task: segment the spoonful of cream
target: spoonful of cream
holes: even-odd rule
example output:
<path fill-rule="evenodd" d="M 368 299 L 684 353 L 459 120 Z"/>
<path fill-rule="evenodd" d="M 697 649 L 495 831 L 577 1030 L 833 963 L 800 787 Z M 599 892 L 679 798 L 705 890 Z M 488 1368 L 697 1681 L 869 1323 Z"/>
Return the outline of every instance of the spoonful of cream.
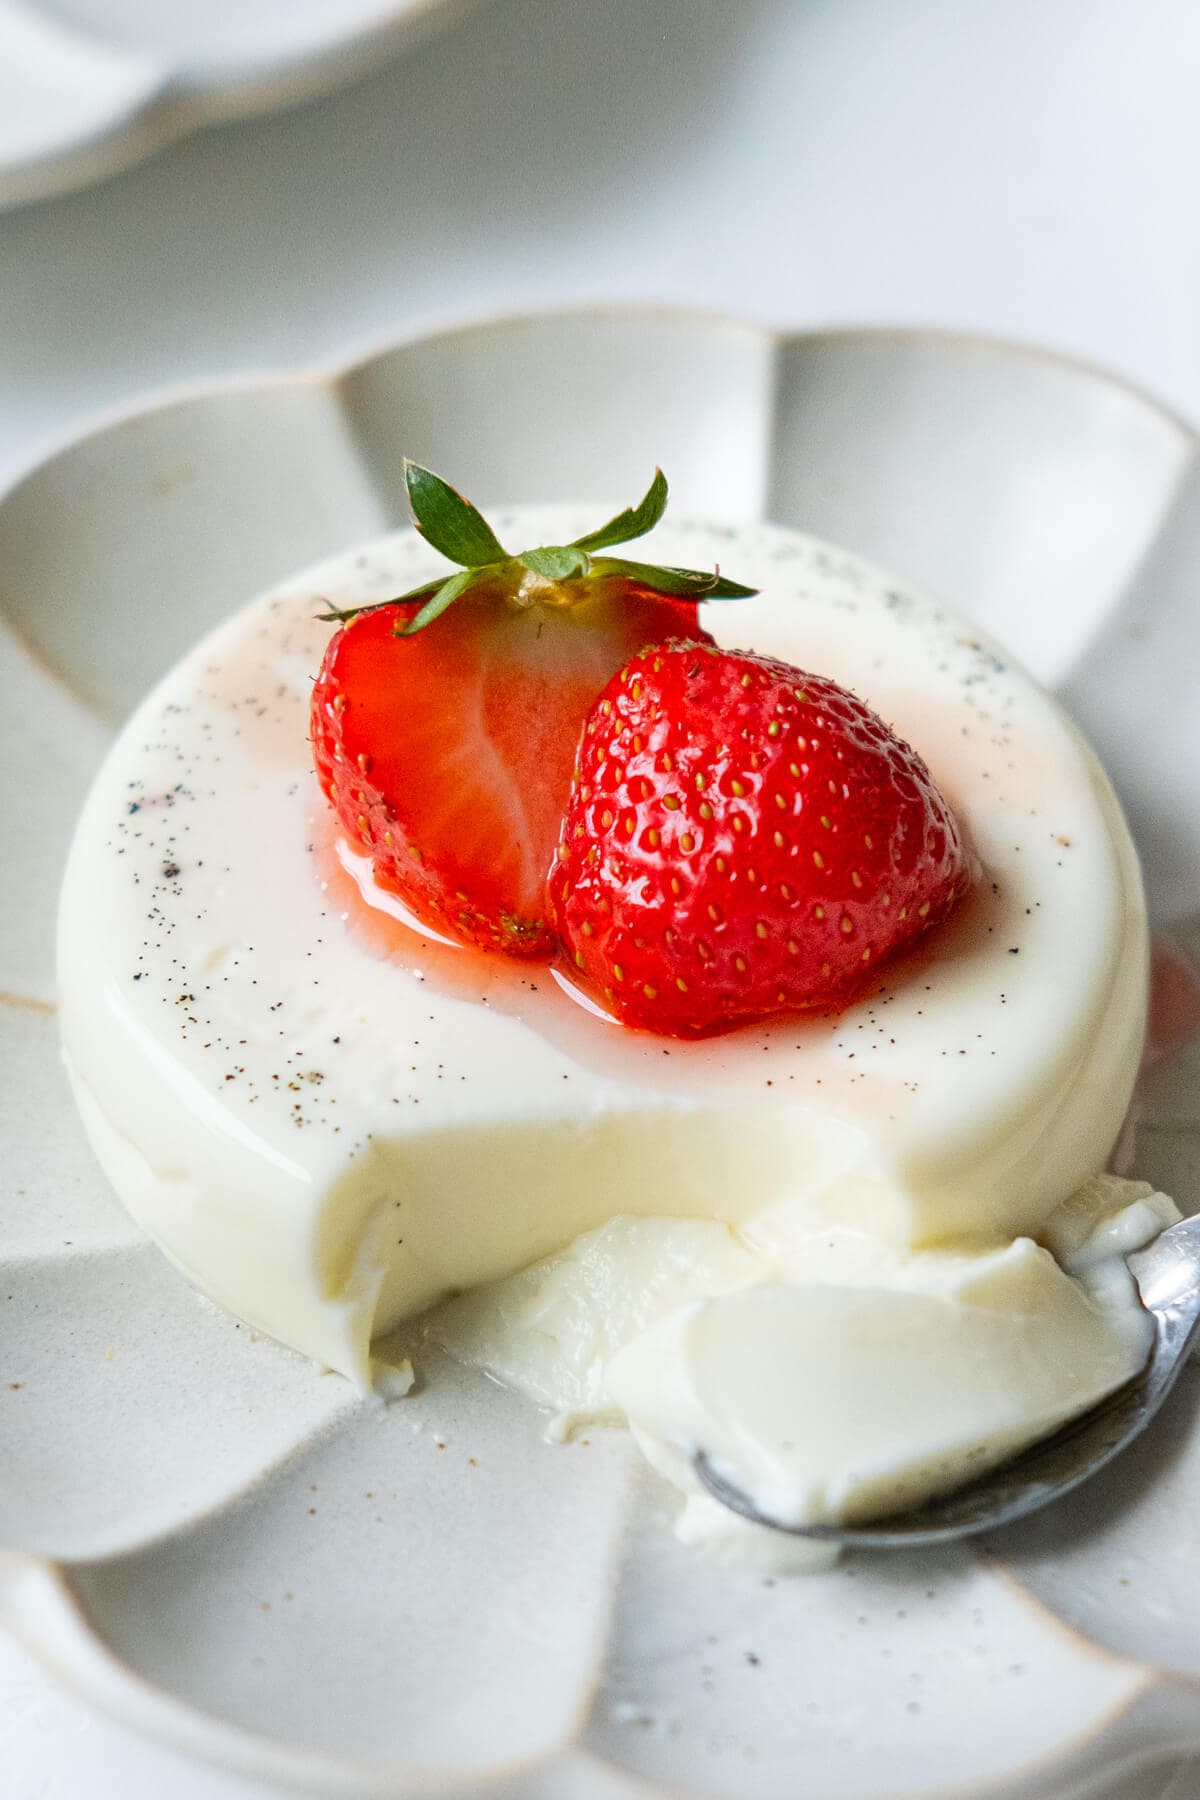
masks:
<path fill-rule="evenodd" d="M 997 1529 L 1064 1497 L 1113 1460 L 1143 1432 L 1167 1398 L 1200 1331 L 1200 1215 L 1174 1223 L 1124 1260 L 1137 1294 L 1120 1344 L 1127 1356 L 1138 1331 L 1149 1350 L 1134 1375 L 1113 1388 L 1111 1379 L 1121 1348 L 1090 1341 L 1085 1318 L 1073 1319 L 1066 1334 L 1058 1325 L 1039 1343 L 1035 1313 L 1025 1315 L 1032 1334 L 1024 1347 L 1007 1345 L 1031 1397 L 1029 1417 L 1035 1417 L 1039 1393 L 1048 1398 L 1050 1385 L 1037 1386 L 1040 1374 L 1059 1379 L 1068 1368 L 1082 1367 L 1108 1397 L 1052 1427 L 1028 1447 L 1003 1460 L 1006 1409 L 980 1372 L 999 1344 L 985 1339 L 972 1371 L 968 1344 L 943 1346 L 945 1404 L 952 1416 L 965 1397 L 983 1409 L 982 1432 L 975 1446 L 959 1437 L 941 1472 L 958 1476 L 939 1492 L 935 1430 L 923 1454 L 877 1485 L 877 1512 L 868 1471 L 858 1470 L 845 1522 L 798 1517 L 785 1503 L 783 1484 L 773 1478 L 774 1463 L 754 1458 L 754 1444 L 744 1437 L 731 1454 L 728 1433 L 711 1446 L 699 1441 L 691 1463 L 702 1486 L 722 1505 L 759 1525 L 830 1545 L 869 1548 L 912 1548 L 944 1543 Z M 927 1302 L 928 1296 L 878 1295 L 902 1306 L 884 1325 L 898 1330 L 896 1357 L 901 1367 L 907 1362 L 905 1304 Z M 758 1317 L 781 1296 L 798 1293 L 798 1289 L 756 1289 Z M 898 1388 L 888 1413 L 903 1414 L 904 1396 Z M 794 1448 L 775 1439 L 771 1446 L 777 1456 Z M 993 1465 L 971 1479 L 971 1463 Z M 829 1370 L 830 1388 L 840 1388 L 836 1370 Z M 864 1457 L 874 1454 L 865 1438 Z"/>

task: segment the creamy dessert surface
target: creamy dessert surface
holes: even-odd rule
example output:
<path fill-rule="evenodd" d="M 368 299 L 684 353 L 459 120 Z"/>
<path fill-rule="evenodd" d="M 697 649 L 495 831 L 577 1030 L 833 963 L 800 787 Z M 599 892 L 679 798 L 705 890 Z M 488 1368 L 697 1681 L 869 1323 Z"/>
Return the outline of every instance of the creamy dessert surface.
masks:
<path fill-rule="evenodd" d="M 679 1293 L 676 1311 L 652 1306 L 597 1352 L 613 1383 L 602 1403 L 629 1411 L 648 1446 L 681 1396 L 655 1391 L 648 1361 L 686 1372 L 728 1362 L 748 1286 L 773 1288 L 753 1334 L 764 1358 L 815 1351 L 817 1313 L 775 1289 L 820 1284 L 824 1341 L 864 1342 L 866 1265 L 917 1365 L 936 1337 L 936 1304 L 1003 1325 L 1036 1306 L 1053 1359 L 1076 1328 L 1083 1364 L 1114 1380 L 1137 1354 L 1118 1280 L 1099 1298 L 1023 1237 L 1044 1238 L 1056 1207 L 1103 1167 L 1130 1097 L 1145 1026 L 1146 930 L 1137 864 L 1117 804 L 1096 759 L 1052 701 L 1003 653 L 947 608 L 922 600 L 851 557 L 779 528 L 660 527 L 653 546 L 667 562 L 726 562 L 765 591 L 753 600 L 708 605 L 703 620 L 721 643 L 774 654 L 851 686 L 918 748 L 964 824 L 983 873 L 951 924 L 838 1017 L 777 1021 L 691 1044 L 631 1033 L 584 1010 L 550 970 L 452 950 L 361 905 L 369 871 L 336 845 L 309 765 L 306 707 L 330 627 L 315 619 L 320 599 L 346 605 L 410 588 L 441 561 L 410 531 L 324 565 L 246 608 L 187 655 L 138 710 L 100 773 L 77 832 L 61 900 L 60 981 L 65 1049 L 90 1137 L 125 1203 L 195 1282 L 241 1318 L 365 1383 L 372 1339 L 451 1294 L 493 1282 L 493 1327 L 471 1326 L 480 1359 L 496 1366 L 505 1281 L 616 1219 L 641 1221 L 605 1274 L 613 1294 Z M 996 1409 L 993 1438 L 1085 1402 L 1087 1382 L 1069 1379 Z M 522 510 L 513 538 L 561 542 L 588 519 L 554 510 Z M 1007 1354 L 976 1333 L 964 1355 L 1001 1366 Z M 530 1379 L 524 1385 L 561 1410 L 577 1402 Z"/>

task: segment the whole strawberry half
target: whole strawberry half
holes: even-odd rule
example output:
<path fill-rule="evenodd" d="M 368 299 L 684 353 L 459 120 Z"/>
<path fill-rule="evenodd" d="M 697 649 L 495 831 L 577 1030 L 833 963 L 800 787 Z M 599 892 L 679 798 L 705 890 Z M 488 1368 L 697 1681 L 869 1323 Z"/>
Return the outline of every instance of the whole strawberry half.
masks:
<path fill-rule="evenodd" d="M 642 502 L 574 543 L 509 554 L 472 505 L 431 472 L 409 463 L 405 475 L 415 522 L 431 544 L 464 566 L 446 578 L 384 604 L 329 615 L 341 625 L 328 645 L 312 697 L 311 734 L 317 775 L 349 842 L 371 856 L 377 882 L 399 894 L 417 917 L 442 933 L 483 948 L 527 956 L 550 955 L 546 882 L 567 801 L 579 735 L 592 703 L 615 671 L 645 644 L 678 633 L 696 634 L 698 596 L 732 597 L 753 591 L 711 574 L 625 561 L 595 553 L 651 529 L 666 505 L 667 487 L 660 471 Z"/>
<path fill-rule="evenodd" d="M 642 651 L 614 676 L 588 715 L 551 883 L 553 916 L 578 981 L 625 1024 L 675 1036 L 701 1034 L 781 1011 L 842 1007 L 880 963 L 942 920 L 969 883 L 969 862 L 957 823 L 921 759 L 861 701 L 834 682 L 764 656 L 724 652 L 699 642 L 670 642 Z"/>

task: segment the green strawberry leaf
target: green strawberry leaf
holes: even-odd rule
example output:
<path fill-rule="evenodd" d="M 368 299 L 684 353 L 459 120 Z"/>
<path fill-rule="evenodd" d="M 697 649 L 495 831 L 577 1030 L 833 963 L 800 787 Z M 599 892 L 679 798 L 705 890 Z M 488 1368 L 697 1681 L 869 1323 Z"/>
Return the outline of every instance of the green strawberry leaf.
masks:
<path fill-rule="evenodd" d="M 505 560 L 509 556 L 476 508 L 438 475 L 406 459 L 404 473 L 410 506 L 417 528 L 430 544 L 451 560 L 465 567 L 475 567 Z"/>
<path fill-rule="evenodd" d="M 711 600 L 748 598 L 756 595 L 760 590 L 754 587 L 739 583 L 729 578 L 721 576 L 718 566 L 714 571 L 714 583 L 706 592 L 704 597 Z"/>
<path fill-rule="evenodd" d="M 366 606 L 344 609 L 332 606 L 318 618 L 342 624 L 385 607 L 422 602 L 414 616 L 395 627 L 395 636 L 412 636 L 434 621 L 466 591 L 483 580 L 491 584 L 500 600 L 518 595 L 521 567 L 550 582 L 583 581 L 591 577 L 624 577 L 662 595 L 702 599 L 730 599 L 750 596 L 759 591 L 721 576 L 719 569 L 705 572 L 595 555 L 591 552 L 644 535 L 662 518 L 669 489 L 661 469 L 656 470 L 651 485 L 637 506 L 618 514 L 599 529 L 563 546 L 538 546 L 511 558 L 475 507 L 437 475 L 406 458 L 404 475 L 415 525 L 430 544 L 462 567 L 446 579 L 425 582 L 405 594 Z"/>
<path fill-rule="evenodd" d="M 331 605 L 328 610 L 315 615 L 319 621 L 346 624 L 361 616 L 366 616 L 385 609 L 426 599 L 433 595 L 444 583 L 436 580 L 426 581 L 400 595 L 390 596 L 386 600 L 348 608 L 339 608 Z M 479 571 L 464 571 L 474 576 Z M 457 579 L 457 575 L 448 579 Z"/>
<path fill-rule="evenodd" d="M 573 546 L 546 546 L 522 552 L 519 560 L 526 567 L 535 573 L 549 580 L 563 580 L 588 574 L 590 563 L 586 553 Z"/>
<path fill-rule="evenodd" d="M 412 636 L 434 621 L 479 578 L 480 571 L 476 569 L 465 569 L 448 578 L 437 587 L 417 613 L 407 623 L 395 625 L 394 635 L 398 637 Z M 416 598 L 415 594 L 404 598 Z"/>
<path fill-rule="evenodd" d="M 717 570 L 706 572 L 656 565 L 618 558 L 592 558 L 591 570 L 594 575 L 620 575 L 641 583 L 657 592 L 671 596 L 716 599 L 750 597 L 759 590 L 723 578 Z"/>
<path fill-rule="evenodd" d="M 668 496 L 668 485 L 661 469 L 656 469 L 651 485 L 638 505 L 615 516 L 600 528 L 573 541 L 575 547 L 589 552 L 629 541 L 650 531 L 661 519 L 666 508 Z"/>
<path fill-rule="evenodd" d="M 328 610 L 316 613 L 315 618 L 321 622 L 331 622 L 341 624 L 346 624 L 358 617 L 360 613 L 372 610 L 372 608 L 357 607 L 349 608 L 340 608 L 328 603 Z"/>

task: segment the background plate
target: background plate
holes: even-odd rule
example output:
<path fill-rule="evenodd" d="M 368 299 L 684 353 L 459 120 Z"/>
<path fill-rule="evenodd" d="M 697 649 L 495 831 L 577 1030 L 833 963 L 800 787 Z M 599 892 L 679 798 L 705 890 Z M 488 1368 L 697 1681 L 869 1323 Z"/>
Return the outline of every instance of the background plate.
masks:
<path fill-rule="evenodd" d="M 1200 1750 L 1200 1427 L 1195 1379 L 1142 1448 L 1072 1506 L 974 1552 L 848 1561 L 830 1574 L 779 1581 L 674 1544 L 659 1490 L 619 1433 L 552 1450 L 532 1408 L 448 1366 L 429 1368 L 420 1394 L 389 1409 L 360 1405 L 345 1386 L 213 1312 L 144 1243 L 110 1198 L 83 1144 L 56 1060 L 51 928 L 59 873 L 77 806 L 114 726 L 160 670 L 210 623 L 275 579 L 403 519 L 401 453 L 451 469 L 482 505 L 553 499 L 621 504 L 660 460 L 680 513 L 741 520 L 767 515 L 843 542 L 972 612 L 1063 693 L 1094 736 L 1130 807 L 1157 919 L 1184 948 L 1200 951 L 1198 645 L 1189 587 L 1200 564 L 1200 459 L 1194 434 L 1152 402 L 1088 368 L 982 341 L 885 331 L 785 336 L 697 315 L 593 312 L 478 325 L 386 349 L 349 369 L 191 390 L 85 432 L 0 497 L 0 630 L 9 701 L 0 724 L 0 802 L 12 847 L 0 900 L 0 1100 L 8 1157 L 0 1200 L 0 1616 L 70 1685 L 113 1718 L 191 1758 L 316 1795 L 427 1795 L 439 1790 L 586 1800 L 686 1791 L 750 1800 L 908 1800 L 1150 1795 L 1162 1759 Z M 1190 1045 L 1145 1082 L 1135 1166 L 1190 1208 L 1200 1204 L 1200 1046 Z M 570 426 L 523 431 L 568 393 Z"/>
<path fill-rule="evenodd" d="M 0 208 L 61 193 L 112 173 L 200 125 L 289 104 L 336 85 L 417 41 L 424 31 L 466 9 L 468 0 L 244 0 L 36 0 L 0 0 Z"/>

